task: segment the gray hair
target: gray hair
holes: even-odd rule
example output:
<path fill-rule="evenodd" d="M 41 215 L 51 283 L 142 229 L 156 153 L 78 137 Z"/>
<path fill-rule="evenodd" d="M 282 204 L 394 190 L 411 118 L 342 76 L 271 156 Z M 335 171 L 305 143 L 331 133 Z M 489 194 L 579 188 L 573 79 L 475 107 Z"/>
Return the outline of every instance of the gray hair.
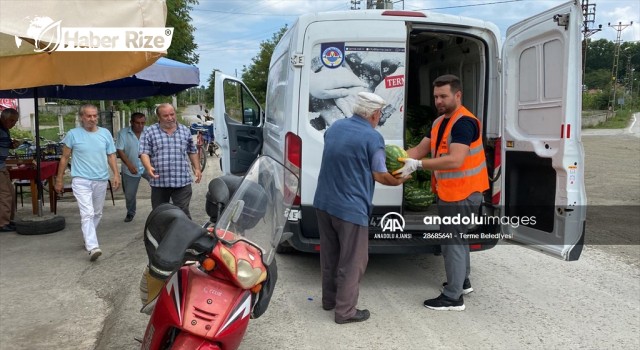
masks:
<path fill-rule="evenodd" d="M 162 103 L 158 105 L 155 110 L 155 113 L 157 117 L 160 117 L 159 112 L 160 109 L 166 107 L 170 107 L 174 109 L 174 113 L 176 111 L 174 106 L 170 103 Z"/>
<path fill-rule="evenodd" d="M 366 119 L 371 119 L 375 113 L 377 111 L 383 108 L 387 103 L 379 96 L 373 93 L 365 92 L 360 92 L 357 96 L 356 103 L 353 108 L 353 113 L 362 117 Z"/>
<path fill-rule="evenodd" d="M 98 111 L 98 109 L 95 105 L 91 104 L 85 104 L 81 106 L 79 110 L 79 116 L 83 116 L 85 113 L 86 109 L 96 109 L 94 110 Z"/>

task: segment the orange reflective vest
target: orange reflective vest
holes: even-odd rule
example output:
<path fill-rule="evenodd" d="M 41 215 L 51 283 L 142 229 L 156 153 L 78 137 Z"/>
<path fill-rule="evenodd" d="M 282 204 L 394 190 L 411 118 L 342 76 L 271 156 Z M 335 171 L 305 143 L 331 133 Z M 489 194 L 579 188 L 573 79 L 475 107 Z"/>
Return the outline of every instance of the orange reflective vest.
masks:
<path fill-rule="evenodd" d="M 441 157 L 449 154 L 449 148 L 452 140 L 451 131 L 454 124 L 463 116 L 472 117 L 477 123 L 480 137 L 471 143 L 469 151 L 461 167 L 455 169 L 445 170 L 432 170 L 431 183 L 432 191 L 442 200 L 450 202 L 455 201 L 460 201 L 465 199 L 475 192 L 483 192 L 489 188 L 488 174 L 486 168 L 486 162 L 482 140 L 482 131 L 480 121 L 469 111 L 461 105 L 452 115 L 450 120 L 446 126 L 441 139 L 440 144 L 436 146 L 438 131 L 444 118 L 444 114 L 435 120 L 431 132 L 431 154 L 432 158 Z"/>

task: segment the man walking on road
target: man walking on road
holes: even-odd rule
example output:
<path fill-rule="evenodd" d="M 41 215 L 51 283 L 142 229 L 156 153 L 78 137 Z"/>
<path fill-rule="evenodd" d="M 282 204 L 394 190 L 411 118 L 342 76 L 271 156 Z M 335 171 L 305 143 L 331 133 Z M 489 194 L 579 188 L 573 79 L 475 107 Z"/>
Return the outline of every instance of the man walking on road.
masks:
<path fill-rule="evenodd" d="M 434 122 L 430 133 L 415 147 L 407 151 L 410 158 L 399 158 L 406 165 L 394 173 L 404 177 L 419 169 L 432 169 L 432 190 L 437 196 L 438 213 L 441 218 L 470 217 L 472 213 L 478 213 L 482 198 L 482 192 L 488 189 L 489 185 L 482 139 L 481 122 L 461 104 L 462 88 L 459 78 L 453 75 L 442 75 L 433 82 L 435 105 L 440 115 Z M 470 266 L 470 255 L 468 242 L 462 236 L 468 232 L 468 226 L 461 224 L 440 225 L 440 232 L 449 237 L 441 245 L 447 280 L 443 285 L 442 293 L 437 298 L 426 300 L 423 306 L 436 310 L 454 310 L 461 311 L 465 309 L 463 295 L 473 291 L 469 280 Z M 421 159 L 430 153 L 431 159 Z"/>
<path fill-rule="evenodd" d="M 150 177 L 152 210 L 163 203 L 173 202 L 173 204 L 179 207 L 190 217 L 189 205 L 192 194 L 191 184 L 192 180 L 189 160 L 195 176 L 195 182 L 199 183 L 201 179 L 201 171 L 197 150 L 189 129 L 185 126 L 177 122 L 174 107 L 168 103 L 163 103 L 157 107 L 156 112 L 159 122 L 147 128 L 140 139 L 140 159 Z"/>
<path fill-rule="evenodd" d="M 116 162 L 116 150 L 111 133 L 107 129 L 97 126 L 98 112 L 96 105 L 86 104 L 80 107 L 81 126 L 70 130 L 63 140 L 63 153 L 58 166 L 58 172 L 55 184 L 55 190 L 60 194 L 63 190 L 63 176 L 68 163 L 71 158 L 72 191 L 77 200 L 80 212 L 82 231 L 86 249 L 89 253 L 90 261 L 94 261 L 103 253 L 99 247 L 96 230 L 101 220 L 109 177 L 109 167 L 113 173 L 112 187 L 118 189 L 121 181 Z"/>
<path fill-rule="evenodd" d="M 144 178 L 148 181 L 150 180 L 149 176 L 145 171 L 139 156 L 139 147 L 141 135 L 145 129 L 146 118 L 144 114 L 138 112 L 131 114 L 130 123 L 130 127 L 121 129 L 118 133 L 116 145 L 117 153 L 121 160 L 122 185 L 125 196 L 127 213 L 124 222 L 128 222 L 132 221 L 136 213 L 136 197 L 140 179 Z"/>

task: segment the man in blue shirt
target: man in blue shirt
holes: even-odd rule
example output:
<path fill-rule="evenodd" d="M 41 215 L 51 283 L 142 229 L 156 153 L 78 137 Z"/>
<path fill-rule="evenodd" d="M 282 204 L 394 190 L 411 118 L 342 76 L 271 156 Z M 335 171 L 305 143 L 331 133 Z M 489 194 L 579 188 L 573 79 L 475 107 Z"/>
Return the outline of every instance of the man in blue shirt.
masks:
<path fill-rule="evenodd" d="M 16 212 L 15 199 L 15 192 L 10 177 L 9 171 L 7 170 L 5 162 L 9 154 L 9 149 L 14 148 L 17 144 L 11 140 L 9 129 L 14 127 L 19 118 L 19 114 L 14 108 L 6 108 L 0 114 L 0 232 L 8 232 L 15 231 L 15 224 L 13 221 Z"/>
<path fill-rule="evenodd" d="M 60 194 L 63 190 L 63 180 L 64 172 L 70 159 L 71 161 L 72 191 L 78 203 L 80 212 L 82 231 L 86 249 L 89 253 L 90 261 L 94 261 L 103 253 L 99 247 L 96 231 L 102 216 L 107 186 L 109 179 L 109 167 L 113 173 L 112 188 L 117 189 L 121 181 L 116 162 L 116 151 L 112 136 L 108 130 L 97 125 L 98 117 L 98 111 L 96 105 L 86 104 L 80 107 L 80 120 L 82 126 L 70 130 L 63 140 L 63 153 L 58 166 L 58 172 L 55 184 L 55 190 Z"/>
<path fill-rule="evenodd" d="M 356 309 L 359 292 L 359 283 L 364 273 L 368 260 L 368 223 L 371 212 L 375 181 L 392 187 L 404 183 L 408 178 L 396 178 L 387 171 L 385 160 L 385 146 L 383 136 L 375 129 L 380 120 L 385 101 L 375 93 L 359 92 L 352 117 L 335 121 L 324 134 L 324 148 L 318 182 L 313 205 L 316 209 L 320 236 L 320 252 L 322 276 L 322 307 L 326 310 L 335 309 L 335 322 L 339 324 L 364 321 L 370 317 L 369 311 Z"/>
<path fill-rule="evenodd" d="M 121 160 L 122 185 L 125 196 L 127 213 L 124 222 L 131 222 L 136 213 L 136 197 L 140 179 L 144 178 L 148 181 L 150 180 L 149 175 L 144 172 L 144 168 L 139 158 L 139 147 L 141 135 L 145 129 L 146 118 L 144 114 L 138 112 L 131 114 L 130 123 L 130 127 L 124 128 L 119 131 L 116 144 L 117 153 Z"/>
<path fill-rule="evenodd" d="M 177 122 L 174 107 L 168 103 L 164 103 L 157 106 L 156 113 L 159 122 L 147 128 L 140 139 L 140 159 L 150 177 L 152 209 L 163 203 L 167 203 L 171 200 L 173 204 L 181 208 L 190 219 L 189 205 L 192 194 L 191 184 L 192 180 L 189 162 L 190 160 L 195 176 L 195 182 L 199 183 L 201 179 L 201 170 L 196 147 L 189 128 Z"/>

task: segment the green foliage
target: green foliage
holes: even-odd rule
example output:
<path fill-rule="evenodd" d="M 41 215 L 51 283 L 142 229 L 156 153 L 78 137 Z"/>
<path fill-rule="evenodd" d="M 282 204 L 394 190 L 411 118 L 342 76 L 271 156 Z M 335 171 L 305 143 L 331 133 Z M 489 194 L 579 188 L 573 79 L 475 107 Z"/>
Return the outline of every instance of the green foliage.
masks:
<path fill-rule="evenodd" d="M 600 91 L 595 93 L 583 93 L 582 98 L 582 110 L 605 110 L 608 108 L 609 92 L 607 91 Z"/>
<path fill-rule="evenodd" d="M 16 139 L 33 139 L 33 137 L 30 131 L 28 130 L 23 130 L 15 128 L 10 129 L 10 134 L 11 138 Z"/>
<path fill-rule="evenodd" d="M 242 80 L 263 106 L 265 105 L 266 97 L 268 73 L 271 57 L 276 46 L 288 28 L 285 24 L 278 32 L 274 33 L 271 39 L 261 42 L 260 47 L 260 52 L 252 60 L 252 64 L 243 67 L 242 74 Z"/>
<path fill-rule="evenodd" d="M 174 60 L 189 64 L 197 64 L 199 61 L 199 55 L 195 53 L 198 46 L 195 42 L 194 34 L 195 28 L 192 24 L 192 20 L 190 13 L 194 5 L 199 4 L 198 0 L 166 0 L 168 12 L 166 26 L 174 28 L 174 31 L 171 45 L 168 50 L 167 57 Z"/>
<path fill-rule="evenodd" d="M 607 69 L 602 69 L 594 70 L 589 73 L 585 74 L 583 85 L 586 85 L 586 89 L 599 89 L 603 90 L 606 89 L 610 89 L 611 83 L 611 68 Z"/>
<path fill-rule="evenodd" d="M 209 105 L 213 105 L 213 103 L 215 95 L 214 89 L 215 83 L 215 74 L 221 70 L 217 69 L 214 69 L 210 74 L 210 75 L 207 81 L 208 82 L 208 86 L 205 90 L 205 105 L 207 101 L 209 103 L 211 104 Z"/>
<path fill-rule="evenodd" d="M 610 89 L 613 77 L 612 71 L 615 48 L 615 43 L 605 39 L 601 39 L 596 41 L 589 41 L 586 54 L 586 58 L 584 84 L 590 89 Z M 636 75 L 640 70 L 640 42 L 623 42 L 620 46 L 620 53 L 618 61 L 618 78 L 617 83 L 627 87 L 630 83 L 627 78 L 631 76 L 629 69 L 634 70 Z"/>
<path fill-rule="evenodd" d="M 597 125 L 593 128 L 610 129 L 620 129 L 625 128 L 629 126 L 629 122 L 633 113 L 633 111 L 629 109 L 622 109 L 616 111 L 614 116 L 603 123 Z"/>

